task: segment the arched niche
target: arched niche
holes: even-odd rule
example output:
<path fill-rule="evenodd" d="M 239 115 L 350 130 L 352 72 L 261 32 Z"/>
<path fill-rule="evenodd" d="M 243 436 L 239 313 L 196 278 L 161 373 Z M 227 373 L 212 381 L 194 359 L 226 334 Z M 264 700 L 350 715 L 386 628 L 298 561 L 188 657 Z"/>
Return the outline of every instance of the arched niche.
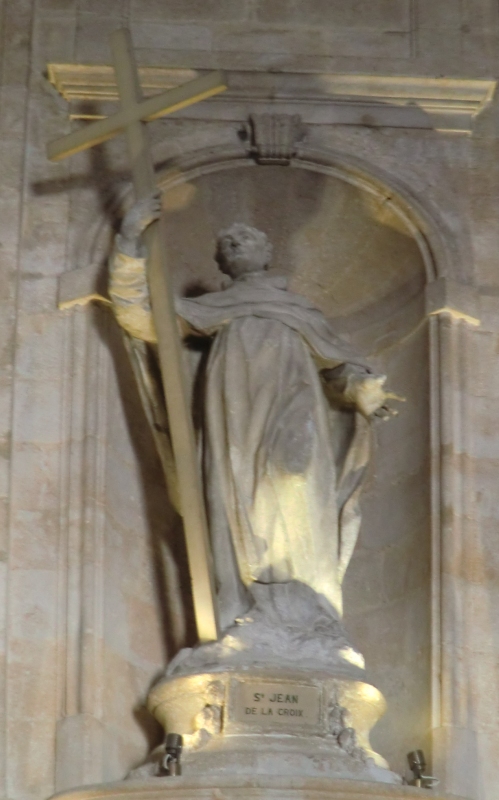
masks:
<path fill-rule="evenodd" d="M 466 344 L 466 323 L 446 312 L 425 318 L 424 288 L 438 277 L 462 278 L 464 268 L 441 219 L 407 188 L 369 164 L 353 163 L 336 152 L 304 150 L 289 166 L 263 168 L 236 150 L 193 151 L 157 175 L 165 206 L 169 255 L 178 291 L 217 289 L 219 277 L 212 257 L 217 230 L 238 219 L 266 229 L 274 244 L 274 268 L 288 274 L 295 289 L 309 295 L 333 321 L 340 335 L 354 342 L 389 379 L 390 389 L 408 398 L 396 419 L 375 427 L 376 447 L 363 498 L 363 528 L 345 583 L 346 626 L 352 639 L 366 657 L 369 678 L 387 695 L 388 713 L 374 730 L 373 743 L 397 771 L 404 772 L 407 750 L 423 746 L 431 759 L 430 728 L 437 738 L 445 716 L 440 697 L 452 688 L 453 671 L 445 668 L 445 628 L 456 623 L 441 569 L 455 523 L 445 509 L 462 507 L 462 482 L 456 481 L 453 448 L 466 426 L 466 412 L 455 390 L 467 379 L 461 355 Z M 105 718 L 104 740 L 113 753 L 99 779 L 114 780 L 143 759 L 160 732 L 151 728 L 151 719 L 141 705 L 148 687 L 180 645 L 192 643 L 194 634 L 181 532 L 165 505 L 163 479 L 116 324 L 105 311 L 74 311 L 69 321 L 73 329 L 72 360 L 79 367 L 72 382 L 89 381 L 93 388 L 86 399 L 76 390 L 68 395 L 70 406 L 84 404 L 86 439 L 97 442 L 95 460 L 102 465 L 102 559 L 88 561 L 89 581 L 101 590 L 82 596 L 82 616 L 97 614 L 104 634 L 96 626 L 93 661 L 85 658 L 74 669 L 84 676 L 83 706 L 98 719 Z M 109 252 L 110 229 L 101 214 L 87 226 L 78 264 L 104 264 Z M 82 503 L 96 504 L 86 481 L 82 486 Z M 94 472 L 75 451 L 75 469 Z M 95 375 L 95 350 L 107 378 Z M 83 528 L 93 553 L 95 533 L 88 526 Z M 81 343 L 86 336 L 87 357 L 82 358 Z M 106 275 L 103 271 L 98 284 L 103 291 Z"/>
<path fill-rule="evenodd" d="M 376 369 L 389 375 L 389 388 L 406 398 L 396 419 L 375 425 L 373 458 L 363 494 L 363 521 L 359 541 L 345 580 L 345 623 L 352 640 L 365 656 L 369 679 L 385 693 L 389 710 L 373 733 L 373 745 L 386 756 L 394 769 L 404 772 L 406 752 L 417 747 L 429 748 L 432 691 L 431 636 L 431 522 L 429 334 L 424 305 L 425 284 L 434 277 L 434 266 L 424 237 L 405 205 L 385 187 L 336 167 L 296 159 L 291 166 L 258 166 L 246 158 L 162 174 L 160 178 L 166 219 L 168 253 L 178 292 L 213 290 L 220 287 L 220 276 L 213 256 L 217 231 L 239 220 L 265 230 L 274 246 L 272 269 L 289 276 L 292 289 L 309 297 L 331 320 L 339 334 L 359 347 Z"/>

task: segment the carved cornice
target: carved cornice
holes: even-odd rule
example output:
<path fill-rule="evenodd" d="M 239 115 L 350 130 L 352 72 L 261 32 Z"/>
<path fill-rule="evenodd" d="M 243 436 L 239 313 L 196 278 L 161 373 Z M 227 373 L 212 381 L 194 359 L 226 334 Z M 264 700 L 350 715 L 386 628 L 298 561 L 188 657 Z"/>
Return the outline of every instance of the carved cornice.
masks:
<path fill-rule="evenodd" d="M 251 72 L 233 71 L 228 73 L 229 91 L 205 103 L 177 112 L 177 117 L 196 119 L 219 119 L 239 122 L 247 117 L 249 102 L 256 113 L 275 113 L 300 114 L 306 124 L 343 124 L 373 127 L 401 127 L 446 130 L 470 134 L 474 119 L 491 101 L 497 83 L 492 80 L 478 80 L 360 75 Z M 70 103 L 71 118 L 93 118 L 106 115 L 110 112 L 106 105 L 118 101 L 113 67 L 104 65 L 48 64 L 48 79 L 62 96 Z M 197 70 L 159 67 L 141 67 L 139 73 L 145 95 L 150 95 L 185 82 L 203 73 Z"/>
<path fill-rule="evenodd" d="M 118 98 L 117 86 L 113 67 L 109 65 L 57 64 L 47 64 L 47 76 L 49 81 L 68 102 L 81 101 L 108 101 L 117 102 Z M 190 69 L 141 67 L 139 71 L 142 89 L 146 96 L 161 92 L 193 79 L 198 76 L 198 72 Z"/>

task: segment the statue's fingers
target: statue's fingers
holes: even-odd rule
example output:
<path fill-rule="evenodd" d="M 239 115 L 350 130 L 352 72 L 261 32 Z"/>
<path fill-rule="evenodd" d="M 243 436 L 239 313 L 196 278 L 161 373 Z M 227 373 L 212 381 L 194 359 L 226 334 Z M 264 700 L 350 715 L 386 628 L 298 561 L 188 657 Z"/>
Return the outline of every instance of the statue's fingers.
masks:
<path fill-rule="evenodd" d="M 148 226 L 153 222 L 159 219 L 161 212 L 161 204 L 160 200 L 155 199 L 147 198 L 148 201 L 141 210 L 141 226 L 142 230 Z"/>
<path fill-rule="evenodd" d="M 135 205 L 143 212 L 151 212 L 161 208 L 161 197 L 159 193 L 155 193 L 140 199 Z"/>
<path fill-rule="evenodd" d="M 387 392 L 385 395 L 386 399 L 396 400 L 397 401 L 402 402 L 406 402 L 408 398 L 395 394 L 397 393 Z"/>
<path fill-rule="evenodd" d="M 158 202 L 150 206 L 149 211 L 152 217 L 153 216 L 156 220 L 160 215 L 162 210 L 161 203 L 159 200 Z"/>
<path fill-rule="evenodd" d="M 392 408 L 386 405 L 381 405 L 373 414 L 373 416 L 380 419 L 385 420 L 385 421 L 393 417 L 398 415 L 398 410 Z"/>

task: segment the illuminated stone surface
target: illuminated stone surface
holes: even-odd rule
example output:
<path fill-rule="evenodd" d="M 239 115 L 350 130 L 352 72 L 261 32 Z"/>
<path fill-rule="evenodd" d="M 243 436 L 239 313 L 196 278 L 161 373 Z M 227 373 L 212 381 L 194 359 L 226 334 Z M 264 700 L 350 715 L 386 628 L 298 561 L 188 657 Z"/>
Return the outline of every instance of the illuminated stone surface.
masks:
<path fill-rule="evenodd" d="M 1 144 L 0 406 L 1 410 L 0 511 L 1 524 L 0 793 L 11 800 L 41 800 L 57 789 L 121 779 L 160 741 L 161 732 L 143 706 L 151 683 L 180 646 L 193 643 L 192 618 L 182 588 L 188 585 L 178 521 L 164 505 L 162 478 L 121 343 L 106 311 L 93 306 L 58 312 L 58 278 L 81 268 L 103 292 L 103 266 L 122 207 L 114 192 L 126 178 L 126 158 L 119 142 L 65 166 L 45 162 L 45 143 L 69 130 L 67 105 L 43 78 L 47 62 L 105 64 L 108 59 L 108 33 L 123 23 L 131 25 L 140 63 L 188 69 L 287 70 L 307 73 L 493 79 L 498 73 L 499 24 L 496 5 L 486 0 L 422 0 L 368 3 L 355 18 L 352 4 L 267 2 L 227 4 L 54 0 L 30 4 L 4 0 Z M 288 177 L 278 178 L 249 159 L 242 129 L 252 108 L 246 99 L 218 119 L 175 118 L 155 125 L 152 135 L 156 164 L 169 168 L 170 251 L 182 275 L 213 281 L 212 234 L 237 209 L 237 217 L 268 225 L 283 264 L 291 263 L 286 241 L 318 271 L 296 276 L 315 301 L 353 310 L 359 297 L 358 319 L 341 321 L 362 346 L 372 341 L 378 364 L 390 366 L 395 390 L 411 398 L 392 425 L 377 430 L 377 454 L 364 502 L 364 529 L 346 580 L 347 630 L 369 665 L 368 679 L 386 695 L 389 710 L 372 734 L 373 746 L 403 773 L 406 751 L 423 745 L 445 790 L 480 800 L 496 800 L 499 733 L 497 701 L 499 551 L 497 545 L 499 445 L 497 418 L 499 330 L 497 100 L 477 118 L 470 137 L 413 128 L 375 127 L 368 116 L 352 127 L 323 123 L 312 97 L 303 157 L 287 169 L 303 181 L 296 195 Z M 480 328 L 447 312 L 424 323 L 424 290 L 436 276 L 465 288 L 444 298 L 466 297 L 464 312 L 481 320 Z M 392 205 L 409 209 L 414 235 L 408 237 L 394 225 Z M 231 797 L 232 788 L 206 784 L 196 795 Z M 343 265 L 337 276 L 327 270 L 329 245 Z M 411 796 L 411 790 L 378 785 L 373 791 Z M 348 281 L 348 262 L 355 266 L 355 280 Z M 195 170 L 181 184 L 179 170 Z M 273 796 L 289 796 L 289 787 L 282 787 Z M 368 306 L 369 293 L 384 287 Z M 198 216 L 198 197 L 207 210 Z"/>

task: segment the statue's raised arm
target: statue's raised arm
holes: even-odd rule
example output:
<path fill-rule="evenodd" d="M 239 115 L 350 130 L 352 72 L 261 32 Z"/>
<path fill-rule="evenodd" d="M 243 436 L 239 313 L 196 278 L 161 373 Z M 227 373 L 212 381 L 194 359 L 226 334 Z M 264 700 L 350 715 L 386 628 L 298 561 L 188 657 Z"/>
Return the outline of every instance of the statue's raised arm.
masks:
<path fill-rule="evenodd" d="M 109 294 L 112 301 L 114 313 L 120 326 L 132 337 L 145 342 L 157 343 L 152 314 L 146 272 L 146 255 L 141 235 L 151 223 L 159 218 L 161 210 L 160 196 L 156 194 L 139 201 L 130 209 L 123 219 L 120 230 L 116 237 L 109 270 Z"/>
<path fill-rule="evenodd" d="M 119 232 L 116 236 L 109 264 L 109 293 L 114 314 L 124 333 L 124 341 L 135 377 L 141 400 L 163 468 L 170 501 L 176 510 L 180 511 L 178 485 L 163 391 L 161 383 L 157 347 L 157 339 L 151 307 L 147 280 L 145 251 L 142 234 L 150 224 L 159 218 L 161 211 L 160 194 L 156 194 L 138 201 L 127 213 L 123 219 Z"/>

